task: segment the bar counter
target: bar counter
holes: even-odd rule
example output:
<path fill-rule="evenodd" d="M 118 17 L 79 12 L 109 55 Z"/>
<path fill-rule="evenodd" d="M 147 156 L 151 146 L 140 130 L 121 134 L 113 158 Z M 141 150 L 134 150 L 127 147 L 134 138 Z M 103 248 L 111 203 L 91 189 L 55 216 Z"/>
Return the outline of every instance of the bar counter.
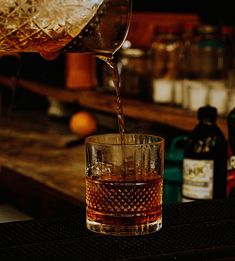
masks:
<path fill-rule="evenodd" d="M 84 207 L 85 203 L 85 194 L 84 145 L 69 147 L 67 145 L 78 138 L 71 133 L 65 123 L 54 119 L 48 118 L 45 113 L 31 112 L 15 112 L 1 117 L 0 122 L 0 196 L 23 210 L 32 216 L 41 217 L 56 215 L 73 208 Z"/>
<path fill-rule="evenodd" d="M 230 261 L 235 260 L 235 199 L 228 199 L 167 205 L 163 206 L 163 228 L 158 232 L 144 236 L 116 237 L 96 234 L 87 230 L 85 226 L 85 190 L 84 157 L 84 145 L 72 147 L 67 147 L 67 143 L 77 138 L 63 126 L 40 115 L 28 114 L 16 113 L 0 119 L 0 179 L 0 192 L 1 200 L 6 200 L 32 215 L 35 219 L 28 221 L 20 221 L 0 224 L 0 260 L 6 261 L 17 260 L 64 260 L 98 260 L 102 261 L 135 260 L 223 260 Z"/>
<path fill-rule="evenodd" d="M 188 203 L 164 206 L 163 217 L 163 227 L 160 231 L 144 236 L 120 237 L 101 235 L 90 232 L 85 227 L 85 216 L 84 212 L 78 212 L 66 217 L 51 218 L 0 224 L 0 260 L 9 261 L 55 260 L 60 261 L 94 260 L 98 261 L 151 260 L 207 260 L 220 261 L 224 260 L 229 261 L 235 260 L 235 200 L 226 200 Z"/>

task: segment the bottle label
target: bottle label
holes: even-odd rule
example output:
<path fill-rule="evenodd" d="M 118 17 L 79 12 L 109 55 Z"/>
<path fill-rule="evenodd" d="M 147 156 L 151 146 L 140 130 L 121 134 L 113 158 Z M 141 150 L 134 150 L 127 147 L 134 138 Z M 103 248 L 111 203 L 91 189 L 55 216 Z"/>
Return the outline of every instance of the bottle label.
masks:
<path fill-rule="evenodd" d="M 188 159 L 184 159 L 183 166 L 183 186 L 182 190 L 183 196 L 188 197 L 192 199 L 212 199 L 213 197 L 213 191 L 214 161 L 212 160 L 200 160 Z"/>
<path fill-rule="evenodd" d="M 228 159 L 228 172 L 227 189 L 227 193 L 229 197 L 235 187 L 235 155 L 231 155 Z"/>

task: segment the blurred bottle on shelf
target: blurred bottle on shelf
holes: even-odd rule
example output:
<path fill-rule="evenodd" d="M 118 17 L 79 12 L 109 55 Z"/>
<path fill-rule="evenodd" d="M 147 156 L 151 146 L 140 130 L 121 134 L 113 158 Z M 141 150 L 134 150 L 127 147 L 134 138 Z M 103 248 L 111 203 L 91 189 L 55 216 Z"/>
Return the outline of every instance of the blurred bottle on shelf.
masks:
<path fill-rule="evenodd" d="M 235 106 L 235 34 L 234 27 L 232 26 L 223 26 L 221 30 L 222 30 L 223 42 L 224 40 L 225 46 L 225 74 L 227 78 L 228 93 L 227 110 L 227 114 L 232 111 Z"/>
<path fill-rule="evenodd" d="M 188 52 L 188 59 L 187 57 L 188 68 L 186 86 L 188 93 L 188 109 L 196 112 L 199 108 L 208 104 L 217 108 L 218 114 L 223 116 L 226 112 L 226 101 L 228 93 L 228 89 L 226 85 L 226 78 L 224 73 L 225 69 L 225 46 L 222 40 L 219 27 L 202 24 L 197 27 L 195 35 L 195 39 Z"/>
<path fill-rule="evenodd" d="M 228 99 L 226 105 L 227 103 L 227 111 L 228 113 L 234 108 L 235 104 L 235 69 L 234 67 L 230 74 L 229 81 L 228 95 Z"/>
<path fill-rule="evenodd" d="M 186 22 L 184 23 L 183 23 L 181 27 L 182 27 L 182 33 L 181 35 L 183 43 L 184 49 L 184 55 L 187 57 L 185 58 L 189 58 L 189 54 L 188 56 L 191 47 L 195 40 L 195 30 L 197 26 L 195 23 Z"/>
<path fill-rule="evenodd" d="M 210 79 L 220 78 L 222 70 L 223 70 L 223 56 L 224 46 L 220 38 L 220 32 L 218 27 L 211 25 L 200 25 L 197 30 L 198 34 L 197 33 L 198 41 L 198 47 L 200 52 L 199 55 L 201 62 L 199 69 L 201 76 L 205 78 Z"/>
<path fill-rule="evenodd" d="M 116 60 L 119 72 L 120 78 L 122 97 L 133 99 L 144 100 L 151 100 L 151 75 L 152 71 L 151 54 L 151 49 L 146 47 L 133 47 L 131 41 L 125 41 L 122 47 L 116 54 Z M 112 78 L 109 72 L 105 66 L 103 69 L 103 83 L 105 91 L 115 93 L 115 88 L 113 84 Z"/>
<path fill-rule="evenodd" d="M 145 100 L 149 100 L 151 91 L 151 56 L 150 49 L 146 48 L 134 48 L 122 48 L 119 53 L 120 73 L 120 77 L 122 89 L 122 93 L 123 97 L 134 98 Z"/>
<path fill-rule="evenodd" d="M 217 36 L 217 50 L 216 54 L 218 58 L 215 62 L 217 62 L 217 72 L 214 78 L 209 80 L 209 99 L 208 104 L 217 108 L 218 114 L 222 116 L 226 116 L 228 111 L 228 102 L 230 94 L 231 82 L 231 76 L 233 65 L 233 46 L 234 42 L 233 37 L 233 27 L 226 25 L 221 25 L 219 29 Z"/>
<path fill-rule="evenodd" d="M 230 76 L 228 75 L 231 71 L 233 67 L 234 51 L 235 46 L 233 45 L 235 44 L 234 37 L 234 30 L 233 26 L 227 25 L 222 25 L 220 29 L 221 39 L 223 43 L 224 47 L 224 61 L 223 72 L 223 76 L 226 78 Z"/>
<path fill-rule="evenodd" d="M 223 134 L 216 123 L 217 115 L 216 107 L 206 106 L 198 109 L 198 116 L 199 122 L 192 132 L 185 147 L 183 166 L 183 183 L 182 192 L 183 202 L 194 200 L 206 200 L 226 197 L 227 177 L 227 142 Z"/>
<path fill-rule="evenodd" d="M 190 69 L 189 71 L 191 61 L 193 60 L 192 53 L 193 55 L 192 48 L 193 47 L 195 40 L 195 32 L 197 25 L 198 24 L 192 23 L 184 23 L 182 26 L 182 34 L 181 34 L 183 45 L 183 60 L 182 65 L 183 79 L 181 87 L 181 104 L 182 108 L 188 108 L 188 86 L 187 81 L 190 77 L 189 72 L 190 74 Z"/>
<path fill-rule="evenodd" d="M 228 178 L 227 193 L 229 197 L 235 197 L 235 106 L 234 109 L 230 111 L 227 118 L 228 130 Z"/>
<path fill-rule="evenodd" d="M 71 90 L 84 89 L 92 89 L 96 88 L 97 84 L 97 80 L 96 73 L 97 75 L 96 66 L 96 57 L 88 54 L 74 53 L 69 53 L 67 54 L 66 55 L 66 77 L 65 84 L 67 88 Z"/>
<path fill-rule="evenodd" d="M 157 26 L 154 31 L 154 36 L 152 44 L 152 98 L 154 102 L 161 104 L 173 104 L 174 90 L 174 85 L 180 84 L 176 81 L 180 78 L 181 67 L 182 63 L 183 45 L 181 40 L 180 29 L 179 25 L 173 24 L 166 24 L 168 25 Z"/>

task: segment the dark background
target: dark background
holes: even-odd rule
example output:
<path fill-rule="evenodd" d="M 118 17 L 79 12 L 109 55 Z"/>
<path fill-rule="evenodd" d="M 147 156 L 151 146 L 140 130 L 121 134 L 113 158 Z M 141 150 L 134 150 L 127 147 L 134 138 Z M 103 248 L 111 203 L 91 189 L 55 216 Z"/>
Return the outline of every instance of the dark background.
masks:
<path fill-rule="evenodd" d="M 133 12 L 149 12 L 170 13 L 195 14 L 199 15 L 201 22 L 217 25 L 235 25 L 235 10 L 232 0 L 182 0 L 133 0 Z M 65 87 L 65 55 L 61 54 L 58 58 L 53 61 L 48 61 L 44 59 L 37 53 L 25 53 L 21 55 L 20 77 L 26 79 L 39 81 L 60 87 Z M 0 60 L 0 74 L 10 76 L 15 75 L 16 68 L 18 61 L 13 61 L 14 59 L 6 57 L 6 58 Z"/>
<path fill-rule="evenodd" d="M 198 14 L 201 18 L 202 22 L 216 24 L 227 24 L 234 25 L 235 19 L 235 9 L 233 0 L 174 0 L 133 0 L 133 10 L 136 11 L 158 12 L 177 13 L 191 13 Z"/>

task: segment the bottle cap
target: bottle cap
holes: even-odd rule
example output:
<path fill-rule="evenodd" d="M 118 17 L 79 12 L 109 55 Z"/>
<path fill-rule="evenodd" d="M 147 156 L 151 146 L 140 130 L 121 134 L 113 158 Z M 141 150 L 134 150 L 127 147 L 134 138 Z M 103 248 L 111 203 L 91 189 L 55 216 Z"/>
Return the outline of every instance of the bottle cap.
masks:
<path fill-rule="evenodd" d="M 198 113 L 198 118 L 199 120 L 208 119 L 212 121 L 216 121 L 217 117 L 217 111 L 216 107 L 214 107 L 207 105 L 208 106 L 201 107 L 199 108 Z"/>

